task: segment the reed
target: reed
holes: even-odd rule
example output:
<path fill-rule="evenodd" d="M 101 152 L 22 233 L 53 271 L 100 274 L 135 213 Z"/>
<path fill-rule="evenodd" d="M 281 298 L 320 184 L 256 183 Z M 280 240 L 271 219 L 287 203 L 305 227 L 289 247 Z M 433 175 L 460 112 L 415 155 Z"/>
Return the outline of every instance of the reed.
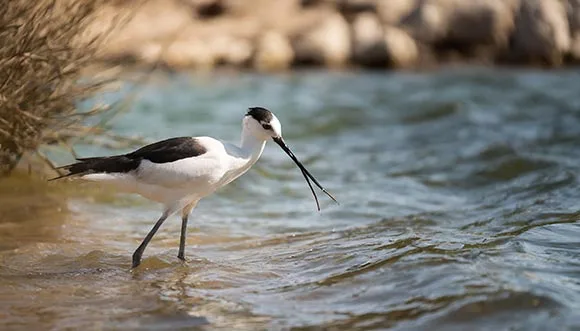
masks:
<path fill-rule="evenodd" d="M 83 70 L 97 62 L 97 54 L 98 48 L 111 32 L 114 24 L 108 24 L 112 26 L 95 33 L 95 22 L 100 19 L 99 11 L 109 0 L 10 0 L 0 7 L 0 174 L 6 174 L 11 172 L 25 153 L 30 152 L 34 153 L 44 144 L 66 141 L 72 137 L 85 136 L 95 130 L 83 124 L 88 117 L 98 116 L 111 109 L 106 106 L 100 106 L 81 112 L 77 108 L 78 104 L 100 92 L 112 79 L 95 79 L 82 76 Z"/>

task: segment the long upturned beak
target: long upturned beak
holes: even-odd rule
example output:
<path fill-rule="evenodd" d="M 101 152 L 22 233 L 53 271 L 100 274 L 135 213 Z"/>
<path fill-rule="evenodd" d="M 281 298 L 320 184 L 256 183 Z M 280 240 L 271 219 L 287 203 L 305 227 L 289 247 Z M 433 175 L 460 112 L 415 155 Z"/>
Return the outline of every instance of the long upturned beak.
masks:
<path fill-rule="evenodd" d="M 318 198 L 311 184 L 309 179 L 311 179 L 314 184 L 320 189 L 329 197 L 338 204 L 338 201 L 324 188 L 321 185 L 297 158 L 286 144 L 282 138 L 283 137 L 273 137 L 274 142 L 276 142 L 288 155 L 296 164 L 301 171 L 314 197 L 317 207 L 318 211 L 320 211 L 320 207 L 319 203 Z"/>

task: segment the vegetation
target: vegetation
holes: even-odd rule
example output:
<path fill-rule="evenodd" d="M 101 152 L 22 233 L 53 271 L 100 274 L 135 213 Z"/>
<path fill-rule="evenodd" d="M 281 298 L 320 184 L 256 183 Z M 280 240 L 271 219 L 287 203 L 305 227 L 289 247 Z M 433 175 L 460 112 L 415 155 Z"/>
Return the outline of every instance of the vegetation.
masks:
<path fill-rule="evenodd" d="M 104 105 L 81 113 L 77 109 L 78 103 L 89 98 L 102 89 L 107 82 L 103 79 L 99 80 L 81 80 L 81 72 L 96 61 L 95 56 L 99 45 L 106 37 L 108 31 L 95 32 L 89 33 L 89 28 L 98 16 L 99 8 L 103 6 L 107 0 L 41 0 L 37 1 L 19 0 L 10 0 L 0 7 L 0 173 L 10 173 L 24 154 L 28 152 L 36 153 L 39 146 L 49 143 L 65 142 L 72 137 L 92 133 L 91 128 L 83 126 L 84 120 L 108 110 Z"/>

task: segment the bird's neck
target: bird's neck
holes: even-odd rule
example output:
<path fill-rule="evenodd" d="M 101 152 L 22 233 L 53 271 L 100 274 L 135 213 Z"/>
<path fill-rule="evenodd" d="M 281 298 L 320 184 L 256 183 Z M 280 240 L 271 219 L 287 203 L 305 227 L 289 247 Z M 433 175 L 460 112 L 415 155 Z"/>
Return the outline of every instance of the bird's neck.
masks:
<path fill-rule="evenodd" d="M 266 141 L 257 138 L 250 134 L 243 132 L 241 140 L 240 148 L 243 154 L 244 158 L 248 159 L 249 163 L 251 164 L 255 163 L 262 153 L 266 143 Z"/>

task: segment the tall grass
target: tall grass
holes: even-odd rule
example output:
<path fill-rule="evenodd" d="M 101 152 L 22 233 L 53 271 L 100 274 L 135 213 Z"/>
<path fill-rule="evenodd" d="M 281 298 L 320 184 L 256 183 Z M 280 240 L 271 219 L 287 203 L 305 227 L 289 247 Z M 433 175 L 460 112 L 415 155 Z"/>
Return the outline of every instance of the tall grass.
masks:
<path fill-rule="evenodd" d="M 103 80 L 81 79 L 82 70 L 94 63 L 98 47 L 104 40 L 109 32 L 106 28 L 97 33 L 89 31 L 99 17 L 99 9 L 111 0 L 8 0 L 0 8 L 0 174 L 10 173 L 25 153 L 37 151 L 39 146 L 86 134 L 87 130 L 82 124 L 86 117 L 95 116 L 107 111 L 107 107 L 99 107 L 80 113 L 77 108 L 78 103 L 94 95 L 107 83 Z"/>

